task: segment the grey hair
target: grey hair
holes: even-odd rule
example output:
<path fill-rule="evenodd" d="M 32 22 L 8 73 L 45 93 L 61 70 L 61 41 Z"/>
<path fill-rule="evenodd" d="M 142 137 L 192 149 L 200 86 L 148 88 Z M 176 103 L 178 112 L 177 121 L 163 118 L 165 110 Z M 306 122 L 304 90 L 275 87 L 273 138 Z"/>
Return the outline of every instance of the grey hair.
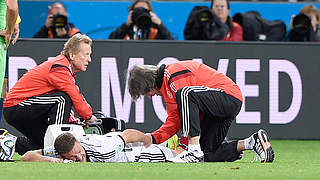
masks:
<path fill-rule="evenodd" d="M 156 83 L 156 78 L 158 74 L 158 67 L 153 65 L 136 65 L 130 70 L 129 74 L 129 78 L 128 82 L 129 88 L 129 92 L 133 100 L 137 100 L 141 95 L 145 95 L 155 87 Z"/>
<path fill-rule="evenodd" d="M 78 33 L 69 38 L 68 40 L 64 45 L 64 47 L 61 53 L 62 54 L 66 56 L 69 56 L 70 51 L 71 52 L 76 54 L 80 52 L 82 47 L 80 46 L 81 44 L 81 42 L 83 42 L 90 45 L 92 44 L 92 40 L 88 36 Z"/>

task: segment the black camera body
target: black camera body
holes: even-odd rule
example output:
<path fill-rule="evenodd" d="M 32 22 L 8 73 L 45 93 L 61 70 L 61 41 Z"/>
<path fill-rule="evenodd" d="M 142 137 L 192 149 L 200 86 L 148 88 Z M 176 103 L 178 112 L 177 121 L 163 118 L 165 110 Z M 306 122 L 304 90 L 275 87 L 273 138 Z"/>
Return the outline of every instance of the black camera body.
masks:
<path fill-rule="evenodd" d="M 111 132 L 121 132 L 125 130 L 126 129 L 126 125 L 124 120 L 118 118 L 112 117 L 108 117 L 103 113 L 100 111 L 95 111 L 97 112 L 93 112 L 93 114 L 98 120 L 99 121 L 95 124 L 92 124 L 88 126 L 90 127 L 83 126 L 84 130 L 86 134 L 98 134 L 102 135 Z"/>
<path fill-rule="evenodd" d="M 197 13 L 199 19 L 202 24 L 208 23 L 212 23 L 212 22 L 214 18 L 212 13 L 211 10 L 207 9 L 201 9 L 198 13 L 198 15 Z"/>
<path fill-rule="evenodd" d="M 152 23 L 151 16 L 148 10 L 142 7 L 138 7 L 133 9 L 132 18 L 133 24 L 137 25 L 140 29 L 144 30 L 148 30 L 151 26 Z"/>
<path fill-rule="evenodd" d="M 289 32 L 289 41 L 303 41 L 312 42 L 316 41 L 316 35 L 313 29 L 313 27 L 311 21 L 311 20 L 307 15 L 303 14 L 299 14 L 293 18 L 292 23 L 292 28 Z"/>
<path fill-rule="evenodd" d="M 68 21 L 67 16 L 66 16 L 62 14 L 55 14 L 57 15 L 53 15 L 52 27 L 55 28 L 66 28 L 68 25 Z"/>

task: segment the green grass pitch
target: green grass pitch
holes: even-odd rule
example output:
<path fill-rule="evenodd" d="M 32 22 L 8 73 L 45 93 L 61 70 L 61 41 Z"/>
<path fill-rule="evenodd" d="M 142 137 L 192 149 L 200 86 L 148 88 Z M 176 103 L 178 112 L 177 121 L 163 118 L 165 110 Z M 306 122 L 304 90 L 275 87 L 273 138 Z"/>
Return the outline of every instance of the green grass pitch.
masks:
<path fill-rule="evenodd" d="M 91 180 L 120 179 L 133 180 L 138 179 L 149 180 L 178 180 L 191 179 L 196 180 L 229 179 L 258 180 L 264 180 L 295 179 L 299 180 L 320 179 L 320 141 L 312 140 L 272 140 L 271 143 L 275 153 L 275 159 L 274 163 L 264 164 L 256 162 L 250 163 L 254 156 L 253 152 L 246 152 L 241 160 L 231 163 L 204 163 L 186 164 L 164 163 L 71 163 L 67 164 L 61 163 L 50 163 L 42 162 L 38 163 L 32 162 L 23 162 L 19 161 L 19 156 L 15 156 L 16 162 L 0 162 L 0 180 L 56 180 L 60 179 L 71 180 Z"/>

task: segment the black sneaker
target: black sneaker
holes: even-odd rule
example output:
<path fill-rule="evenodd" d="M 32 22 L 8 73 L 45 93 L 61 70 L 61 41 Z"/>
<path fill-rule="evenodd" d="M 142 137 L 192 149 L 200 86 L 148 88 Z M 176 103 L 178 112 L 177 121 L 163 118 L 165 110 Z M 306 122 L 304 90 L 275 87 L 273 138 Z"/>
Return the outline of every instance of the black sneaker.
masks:
<path fill-rule="evenodd" d="M 273 162 L 274 158 L 274 152 L 269 141 L 269 138 L 265 130 L 261 129 L 260 130 L 252 135 L 252 136 L 254 140 L 253 150 L 259 158 L 262 163 L 271 162 Z"/>

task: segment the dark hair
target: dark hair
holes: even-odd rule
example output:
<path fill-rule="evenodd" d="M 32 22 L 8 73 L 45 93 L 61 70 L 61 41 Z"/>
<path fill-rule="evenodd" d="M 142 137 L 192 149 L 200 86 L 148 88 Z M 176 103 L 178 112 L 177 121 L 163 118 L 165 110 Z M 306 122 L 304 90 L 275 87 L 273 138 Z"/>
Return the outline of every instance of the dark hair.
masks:
<path fill-rule="evenodd" d="M 62 133 L 64 134 L 60 134 L 56 139 L 54 143 L 54 147 L 57 152 L 59 155 L 63 154 L 68 153 L 72 150 L 77 140 L 74 135 L 73 135 L 70 133 Z"/>
<path fill-rule="evenodd" d="M 143 2 L 147 4 L 149 8 L 149 11 L 153 11 L 153 9 L 151 5 L 150 0 L 136 0 L 131 6 L 130 5 L 128 9 L 129 11 L 134 9 L 136 4 L 140 2 Z"/>
<path fill-rule="evenodd" d="M 129 78 L 128 82 L 129 88 L 129 92 L 133 100 L 137 100 L 141 95 L 145 95 L 146 94 L 150 91 L 155 88 L 155 84 L 156 80 L 155 80 L 158 74 L 158 67 L 153 65 L 136 65 L 130 70 L 129 74 Z"/>
<path fill-rule="evenodd" d="M 226 0 L 227 4 L 227 9 L 230 9 L 230 5 L 229 0 Z M 211 9 L 213 8 L 213 4 L 214 0 L 211 0 L 211 7 L 210 5 Z"/>

